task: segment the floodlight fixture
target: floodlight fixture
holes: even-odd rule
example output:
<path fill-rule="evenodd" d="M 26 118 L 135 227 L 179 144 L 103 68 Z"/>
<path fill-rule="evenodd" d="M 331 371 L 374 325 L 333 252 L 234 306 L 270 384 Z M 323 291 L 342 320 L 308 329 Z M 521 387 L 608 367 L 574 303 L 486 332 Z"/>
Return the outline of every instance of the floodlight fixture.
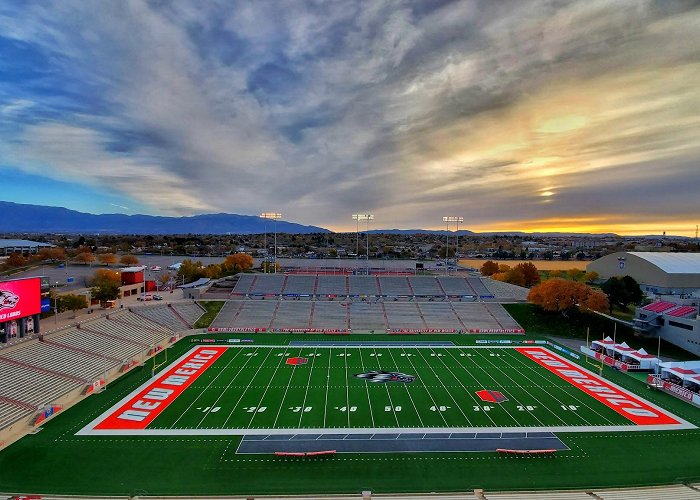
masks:
<path fill-rule="evenodd" d="M 277 220 L 282 219 L 282 214 L 277 212 L 262 212 L 259 217 L 266 219 L 266 223 L 268 219 L 274 220 L 274 260 L 273 258 L 274 266 L 274 271 L 276 274 L 277 268 L 277 232 L 276 228 Z M 265 258 L 264 262 L 267 262 L 267 224 L 265 224 L 265 234 L 264 238 L 265 254 Z M 264 273 L 267 273 L 267 266 L 264 266 Z"/>

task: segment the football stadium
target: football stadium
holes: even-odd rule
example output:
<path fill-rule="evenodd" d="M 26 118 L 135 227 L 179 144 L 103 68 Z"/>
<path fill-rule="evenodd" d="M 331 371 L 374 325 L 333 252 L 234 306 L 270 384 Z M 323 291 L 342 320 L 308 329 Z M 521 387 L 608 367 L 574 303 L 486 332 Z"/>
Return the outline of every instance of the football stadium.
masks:
<path fill-rule="evenodd" d="M 250 274 L 220 281 L 203 294 L 203 299 L 127 307 L 5 347 L 0 353 L 4 377 L 0 398 L 2 434 L 0 490 L 8 495 L 56 495 L 129 497 L 227 495 L 259 496 L 272 495 L 378 497 L 384 494 L 457 493 L 460 498 L 629 498 L 697 498 L 700 458 L 694 451 L 700 443 L 700 409 L 646 385 L 644 381 L 593 361 L 533 331 L 526 331 L 508 311 L 508 303 L 522 299 L 522 290 L 483 278 L 451 276 L 310 276 Z M 38 282 L 26 290 L 14 285 L 19 305 L 24 293 L 40 294 Z M 207 326 L 197 322 L 210 307 L 217 314 Z M 18 321 L 22 332 L 35 310 L 25 310 Z M 38 318 L 32 328 L 42 332 Z"/>

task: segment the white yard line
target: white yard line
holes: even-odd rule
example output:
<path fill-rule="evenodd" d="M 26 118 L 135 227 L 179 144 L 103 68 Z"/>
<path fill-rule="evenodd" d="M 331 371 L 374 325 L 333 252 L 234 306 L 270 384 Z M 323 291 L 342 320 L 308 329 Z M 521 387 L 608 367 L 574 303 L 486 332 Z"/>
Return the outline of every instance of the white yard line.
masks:
<path fill-rule="evenodd" d="M 576 387 L 568 383 L 567 386 L 561 386 L 555 385 L 554 387 L 562 392 L 567 396 L 573 399 L 581 405 L 597 415 L 606 422 L 612 425 L 616 425 L 613 421 L 600 414 L 595 408 L 591 407 L 588 403 L 595 400 Z M 531 360 L 520 353 L 516 351 L 512 357 L 525 368 L 542 368 L 533 361 L 531 366 L 526 362 Z M 561 405 L 569 404 L 563 401 L 552 393 L 554 391 L 549 391 L 549 395 Z M 539 369 L 533 369 L 534 374 L 549 382 L 547 378 Z M 535 386 L 539 385 L 524 371 L 519 372 Z M 588 424 L 588 420 L 577 412 L 570 412 L 575 414 L 578 418 Z M 579 398 L 578 395 L 583 396 L 583 399 Z M 567 391 L 567 388 L 571 389 L 571 392 Z"/>
<path fill-rule="evenodd" d="M 292 368 L 292 372 L 290 375 L 281 401 L 280 402 L 278 410 L 273 423 L 273 427 L 276 427 L 279 416 L 284 406 L 284 402 L 292 381 L 297 370 L 297 364 Z M 299 352 L 295 357 L 302 357 L 301 354 L 304 348 L 300 348 Z M 269 383 L 265 391 L 266 392 L 269 387 Z M 274 378 L 274 374 L 270 381 L 272 384 L 272 378 Z M 308 380 L 307 382 L 307 391 L 308 389 Z M 282 356 L 283 360 L 286 356 Z M 261 404 L 263 400 L 261 397 Z"/>
<path fill-rule="evenodd" d="M 309 376 L 307 382 L 306 388 L 302 404 L 300 412 L 300 416 L 299 420 L 298 427 L 301 427 L 302 417 L 303 419 L 305 405 L 308 393 L 310 382 L 311 384 L 312 375 L 316 357 L 318 356 L 316 347 L 314 349 L 313 356 L 310 356 L 313 358 L 309 372 Z"/>
<path fill-rule="evenodd" d="M 462 388 L 471 398 L 476 405 L 481 406 L 482 401 L 479 401 L 473 392 L 469 390 L 455 374 L 449 366 L 445 362 L 441 357 L 437 357 L 440 359 L 444 366 L 451 374 L 459 384 Z M 482 412 L 491 422 L 495 427 L 495 421 L 491 417 L 489 412 Z"/>
<path fill-rule="evenodd" d="M 332 359 L 331 353 L 329 349 L 328 356 L 328 366 L 326 384 L 325 396 L 324 409 L 323 424 L 325 428 L 326 425 L 327 413 L 328 403 L 327 405 L 328 399 L 328 391 L 330 383 L 329 384 L 330 378 L 330 370 Z"/>
<path fill-rule="evenodd" d="M 372 403 L 371 400 L 368 387 L 369 383 L 365 382 L 365 386 L 367 394 L 367 397 L 369 408 L 372 423 L 372 427 L 376 427 L 375 421 L 373 417 Z M 359 352 L 361 365 L 362 367 L 362 371 L 364 372 L 366 371 L 362 357 L 362 351 L 360 350 Z"/>
<path fill-rule="evenodd" d="M 396 411 L 396 407 L 393 402 L 391 396 L 389 389 L 387 384 L 382 384 L 386 390 L 387 394 L 396 422 L 397 426 L 399 425 L 398 416 Z M 376 361 L 380 371 L 382 370 L 381 365 L 378 354 L 376 348 L 372 348 L 374 352 Z M 418 415 L 419 421 L 422 423 L 420 419 L 420 415 Z"/>
<path fill-rule="evenodd" d="M 249 382 L 232 408 L 223 425 L 225 426 L 232 416 L 238 405 L 245 395 L 250 387 L 253 381 L 257 375 L 267 359 L 270 355 L 274 349 L 270 349 L 267 355 L 263 361 L 259 365 L 254 375 L 251 377 Z"/>
<path fill-rule="evenodd" d="M 430 398 L 433 404 L 436 409 L 436 413 L 439 413 L 444 422 L 447 427 L 448 425 L 447 421 L 443 413 L 443 412 L 438 410 L 439 405 L 434 399 L 432 394 L 425 385 L 422 380 L 420 376 L 418 376 L 418 371 L 413 363 L 412 364 L 411 356 L 408 355 L 404 349 L 403 351 L 406 358 L 411 366 L 418 381 Z"/>
<path fill-rule="evenodd" d="M 458 366 L 460 366 L 469 376 L 473 378 L 476 384 L 482 384 L 475 376 L 470 373 L 466 366 L 463 365 L 451 352 L 447 351 L 450 356 L 454 359 Z M 506 406 L 499 405 L 498 408 L 502 409 L 516 424 L 519 423 L 518 419 L 513 416 L 508 410 Z M 501 387 L 495 380 L 487 371 L 482 369 L 482 372 L 486 373 L 491 380 L 493 381 L 495 386 Z"/>
<path fill-rule="evenodd" d="M 493 368 L 494 368 L 504 375 L 508 379 L 516 386 L 521 390 L 525 392 L 534 400 L 539 402 L 539 400 L 528 390 L 503 370 L 494 362 L 490 360 L 490 355 L 488 356 L 484 356 L 484 359 L 491 364 Z M 560 421 L 565 425 L 567 424 L 561 417 L 552 411 L 544 404 L 544 409 L 549 413 L 553 415 L 556 419 Z M 531 415 L 542 425 L 544 426 L 544 424 L 537 415 L 533 412 L 527 412 Z M 519 399 L 513 397 L 513 400 L 521 406 L 526 407 L 527 405 L 522 403 Z M 497 383 L 502 389 L 504 387 Z M 483 371 L 486 372 L 486 370 L 482 368 Z"/>
<path fill-rule="evenodd" d="M 218 377 L 220 377 L 224 372 L 239 355 L 243 351 L 238 351 L 225 367 L 221 368 L 219 372 L 211 381 L 204 390 L 202 390 L 192 402 L 180 415 L 170 427 L 172 428 L 194 405 L 207 391 L 211 387 Z M 214 403 L 210 406 L 208 411 L 203 415 L 200 421 L 196 426 L 198 429 L 206 417 L 222 396 L 224 391 L 222 391 Z M 243 370 L 250 359 L 249 357 L 226 387 L 231 385 L 238 375 Z"/>
<path fill-rule="evenodd" d="M 456 401 L 451 392 L 444 384 L 441 379 L 435 371 L 430 361 L 426 359 L 424 355 L 420 353 L 421 358 L 425 361 L 428 367 L 433 373 L 433 374 L 453 402 L 455 406 L 463 416 L 470 427 L 472 424 L 470 420 L 462 409 L 461 405 Z M 438 357 L 437 355 L 434 357 Z"/>
<path fill-rule="evenodd" d="M 409 390 L 408 389 L 407 384 L 402 384 L 407 394 L 408 395 L 415 412 L 418 417 L 421 426 L 425 424 L 424 423 L 417 408 Z M 395 360 L 393 355 L 389 350 L 389 353 L 395 366 L 398 367 L 398 365 Z"/>
<path fill-rule="evenodd" d="M 344 361 L 346 385 L 346 401 L 347 407 L 346 405 L 347 423 L 349 429 L 350 427 L 350 414 L 349 389 L 349 384 L 347 383 L 348 377 L 347 378 L 348 373 L 347 358 L 347 349 L 344 349 L 344 357 L 343 355 Z"/>

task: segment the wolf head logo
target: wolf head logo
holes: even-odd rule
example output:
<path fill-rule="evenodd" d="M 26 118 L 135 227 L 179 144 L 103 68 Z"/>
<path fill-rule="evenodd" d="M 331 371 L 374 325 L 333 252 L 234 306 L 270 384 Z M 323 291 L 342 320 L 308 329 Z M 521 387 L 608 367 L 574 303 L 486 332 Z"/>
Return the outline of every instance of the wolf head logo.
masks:
<path fill-rule="evenodd" d="M 0 309 L 11 308 L 15 307 L 19 301 L 19 296 L 10 291 L 6 290 L 0 290 Z"/>

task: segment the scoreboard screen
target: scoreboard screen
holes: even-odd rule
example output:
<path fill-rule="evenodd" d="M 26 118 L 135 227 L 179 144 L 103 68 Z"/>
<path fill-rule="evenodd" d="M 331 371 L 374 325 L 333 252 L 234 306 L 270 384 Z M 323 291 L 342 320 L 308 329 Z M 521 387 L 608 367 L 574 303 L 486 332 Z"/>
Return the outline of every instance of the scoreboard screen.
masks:
<path fill-rule="evenodd" d="M 0 282 L 0 322 L 10 321 L 41 313 L 41 279 L 37 277 L 31 278 L 7 281 Z"/>

